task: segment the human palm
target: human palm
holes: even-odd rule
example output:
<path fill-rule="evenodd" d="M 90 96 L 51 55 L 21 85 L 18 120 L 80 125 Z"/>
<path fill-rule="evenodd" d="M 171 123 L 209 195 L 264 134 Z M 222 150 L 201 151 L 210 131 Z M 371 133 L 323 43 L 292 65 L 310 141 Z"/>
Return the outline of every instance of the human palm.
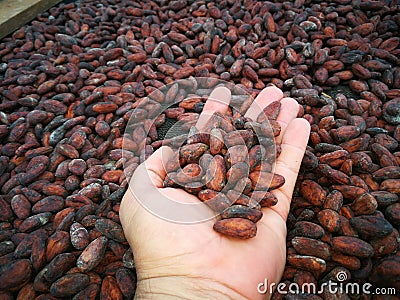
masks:
<path fill-rule="evenodd" d="M 277 121 L 281 124 L 282 130 L 276 141 L 281 144 L 282 151 L 276 162 L 275 173 L 285 176 L 286 182 L 282 187 L 273 191 L 278 200 L 278 204 L 269 208 L 262 208 L 263 216 L 258 223 L 257 236 L 247 240 L 229 238 L 212 230 L 215 219 L 193 224 L 181 224 L 168 221 L 148 211 L 143 203 L 162 206 L 170 199 L 182 203 L 199 203 L 198 198 L 180 189 L 170 188 L 163 188 L 163 182 L 166 174 L 163 165 L 173 153 L 169 147 L 162 147 L 137 168 L 131 180 L 130 187 L 125 195 L 120 208 L 120 215 L 125 234 L 133 250 L 138 278 L 137 298 L 141 299 L 146 298 L 145 294 L 160 295 L 166 300 L 168 294 L 172 298 L 185 297 L 190 299 L 205 298 L 208 292 L 215 298 L 228 299 L 261 299 L 267 297 L 257 291 L 257 285 L 267 279 L 269 283 L 278 283 L 282 275 L 286 258 L 286 220 L 297 175 L 309 136 L 309 124 L 303 119 L 297 119 L 298 105 L 296 101 L 290 98 L 284 98 L 282 93 L 277 87 L 268 87 L 261 92 L 245 115 L 255 120 L 264 107 L 274 101 L 280 100 L 282 105 Z M 230 101 L 230 93 L 225 88 L 217 88 L 212 93 L 204 108 L 196 127 L 200 128 L 207 122 L 207 116 L 216 111 L 225 112 Z"/>

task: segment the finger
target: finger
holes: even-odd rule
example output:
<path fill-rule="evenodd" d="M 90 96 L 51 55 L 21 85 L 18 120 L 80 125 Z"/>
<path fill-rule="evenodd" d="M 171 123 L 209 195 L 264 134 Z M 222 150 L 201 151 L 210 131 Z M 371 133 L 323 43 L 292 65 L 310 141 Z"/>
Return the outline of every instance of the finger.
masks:
<path fill-rule="evenodd" d="M 281 100 L 283 96 L 283 92 L 278 88 L 275 86 L 269 86 L 261 91 L 260 93 L 253 102 L 248 110 L 245 115 L 245 117 L 247 117 L 253 120 L 256 120 L 258 116 L 263 110 L 266 106 L 272 102 Z"/>
<path fill-rule="evenodd" d="M 227 111 L 230 101 L 231 97 L 231 93 L 229 89 L 225 87 L 218 87 L 213 90 L 208 98 L 202 111 L 197 122 L 196 127 L 201 130 L 207 123 L 215 111 L 216 112 L 224 113 Z"/>
<path fill-rule="evenodd" d="M 151 226 L 143 226 L 149 219 L 151 223 L 155 220 L 149 212 L 147 199 L 159 201 L 161 197 L 157 192 L 157 188 L 162 187 L 166 172 L 164 168 L 164 164 L 173 153 L 171 148 L 164 146 L 158 149 L 143 163 L 137 167 L 129 183 L 128 189 L 123 198 L 120 205 L 119 216 L 125 233 L 130 245 L 134 245 L 139 235 L 137 234 L 139 229 L 141 227 L 141 233 L 151 228 Z"/>
<path fill-rule="evenodd" d="M 127 229 L 132 222 L 134 215 L 140 215 L 146 212 L 142 208 L 147 207 L 144 203 L 147 198 L 158 200 L 160 199 L 157 189 L 163 186 L 163 183 L 166 173 L 164 166 L 169 157 L 173 155 L 173 150 L 167 146 L 163 146 L 158 149 L 143 163 L 138 166 L 133 175 L 128 186 L 128 190 L 125 194 L 121 202 L 120 213 L 121 220 Z M 142 197 L 138 197 L 137 195 L 146 195 Z M 138 200 L 142 198 L 145 200 Z"/>
<path fill-rule="evenodd" d="M 308 141 L 310 132 L 310 124 L 304 119 L 296 118 L 289 123 L 283 136 L 281 145 L 282 151 L 276 162 L 275 173 L 284 176 L 285 180 L 285 184 L 279 189 L 272 191 L 278 197 L 278 204 L 271 208 L 276 211 L 286 220 L 290 207 L 290 203 L 300 167 Z"/>
<path fill-rule="evenodd" d="M 159 188 L 163 187 L 164 179 L 166 175 L 165 167 L 164 167 L 169 158 L 173 155 L 173 151 L 170 147 L 164 146 L 158 149 L 143 163 L 138 167 L 134 173 L 130 182 L 130 185 L 134 186 L 134 188 L 142 189 L 151 186 Z"/>
<path fill-rule="evenodd" d="M 281 126 L 281 131 L 280 135 L 275 138 L 277 139 L 275 139 L 277 143 L 281 143 L 287 127 L 290 122 L 296 118 L 299 110 L 299 105 L 297 101 L 292 98 L 283 98 L 281 101 L 281 107 L 280 112 L 277 118 L 277 120 Z"/>
<path fill-rule="evenodd" d="M 128 190 L 125 194 L 121 202 L 120 213 L 121 222 L 127 232 L 133 232 L 136 230 L 136 226 L 131 226 L 135 224 L 134 221 L 140 219 L 140 218 L 146 210 L 144 207 L 146 207 L 137 195 L 144 195 L 152 199 L 160 199 L 159 195 L 157 192 L 157 188 L 162 187 L 166 172 L 164 168 L 165 162 L 173 155 L 173 151 L 170 147 L 163 146 L 156 150 L 145 162 L 138 166 L 133 175 L 128 186 Z M 130 235 L 128 233 L 127 238 L 129 239 Z"/>

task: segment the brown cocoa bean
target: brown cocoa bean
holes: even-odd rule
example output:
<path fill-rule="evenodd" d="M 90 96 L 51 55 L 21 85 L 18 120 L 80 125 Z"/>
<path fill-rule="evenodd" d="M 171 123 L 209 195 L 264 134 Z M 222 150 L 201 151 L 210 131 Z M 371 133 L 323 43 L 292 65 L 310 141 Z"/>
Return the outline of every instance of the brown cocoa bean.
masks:
<path fill-rule="evenodd" d="M 398 250 L 399 243 L 398 242 L 399 233 L 395 230 L 392 230 L 394 231 L 385 237 L 375 239 L 370 242 L 371 245 L 374 249 L 374 256 L 381 256 L 394 253 Z"/>
<path fill-rule="evenodd" d="M 191 144 L 182 146 L 179 151 L 179 159 L 183 160 L 186 163 L 193 163 L 198 162 L 198 160 L 203 153 L 209 148 L 206 144 L 199 143 L 195 143 L 197 144 Z"/>
<path fill-rule="evenodd" d="M 295 224 L 295 226 L 292 231 L 289 232 L 289 236 L 299 236 L 311 238 L 316 239 L 320 239 L 325 233 L 324 229 L 319 225 L 308 221 L 300 221 Z"/>
<path fill-rule="evenodd" d="M 31 208 L 31 204 L 27 198 L 23 195 L 16 195 L 12 198 L 11 203 L 11 207 L 16 216 L 21 219 L 25 219 L 29 217 L 30 215 Z"/>
<path fill-rule="evenodd" d="M 71 253 L 62 253 L 53 258 L 50 263 L 46 266 L 46 272 L 44 273 L 44 277 L 47 281 L 52 282 L 64 275 L 65 271 L 66 272 L 75 265 L 76 260 L 75 256 Z"/>
<path fill-rule="evenodd" d="M 393 227 L 381 214 L 376 213 L 369 215 L 363 215 L 351 218 L 350 223 L 357 232 L 362 239 L 368 240 L 372 238 L 384 237 L 389 234 L 393 231 Z"/>
<path fill-rule="evenodd" d="M 361 266 L 361 262 L 357 257 L 343 254 L 339 252 L 333 252 L 332 255 L 332 261 L 333 261 L 350 270 L 359 270 Z"/>
<path fill-rule="evenodd" d="M 70 233 L 71 243 L 73 247 L 79 250 L 82 250 L 86 248 L 90 241 L 89 238 L 89 234 L 85 227 L 84 227 L 79 223 L 76 222 L 71 225 L 70 229 Z"/>
<path fill-rule="evenodd" d="M 255 236 L 257 229 L 255 223 L 247 219 L 239 218 L 232 218 L 228 219 L 223 219 L 216 222 L 213 226 L 214 230 L 220 233 L 231 237 L 243 239 L 247 239 Z"/>
<path fill-rule="evenodd" d="M 0 267 L 0 290 L 16 290 L 24 285 L 28 281 L 30 280 L 32 272 L 32 267 L 28 259 L 21 259 L 19 260 L 15 260 Z"/>
<path fill-rule="evenodd" d="M 320 211 L 317 215 L 318 220 L 321 225 L 329 232 L 337 232 L 340 230 L 341 222 L 339 213 L 333 210 L 329 209 L 325 209 Z"/>
<path fill-rule="evenodd" d="M 63 253 L 70 247 L 70 237 L 68 232 L 62 231 L 58 231 L 53 234 L 48 238 L 46 252 L 46 257 L 48 262 L 52 260 L 56 255 Z"/>
<path fill-rule="evenodd" d="M 207 171 L 206 169 L 205 179 L 207 188 L 217 191 L 221 191 L 224 187 L 226 183 L 226 171 L 225 162 L 223 157 L 219 155 L 216 155 L 211 162 Z"/>
<path fill-rule="evenodd" d="M 101 261 L 104 256 L 106 250 L 107 242 L 108 242 L 107 238 L 101 236 L 93 241 L 83 250 L 81 254 L 78 258 L 76 263 L 78 268 L 83 272 L 89 271 L 95 268 Z"/>
<path fill-rule="evenodd" d="M 370 214 L 374 213 L 378 206 L 378 204 L 375 198 L 371 194 L 367 193 L 365 193 L 360 196 L 354 200 L 355 201 L 351 204 L 351 208 L 355 215 L 359 215 Z"/>
<path fill-rule="evenodd" d="M 111 299 L 121 300 L 123 299 L 123 295 L 120 289 L 119 288 L 117 281 L 114 277 L 110 276 L 106 276 L 103 280 L 101 285 L 100 298 L 106 300 L 113 300 Z"/>
<path fill-rule="evenodd" d="M 101 218 L 95 221 L 95 226 L 98 231 L 108 238 L 113 240 L 117 242 L 122 242 L 120 243 L 126 242 L 126 241 L 121 225 L 111 220 L 105 218 Z"/>
<path fill-rule="evenodd" d="M 268 172 L 260 171 L 254 171 L 249 174 L 249 177 L 252 182 L 252 188 L 255 190 L 272 190 L 280 188 L 285 182 L 285 180 L 283 176 L 276 174 L 272 174 Z"/>
<path fill-rule="evenodd" d="M 329 259 L 331 255 L 330 246 L 325 243 L 314 239 L 303 237 L 294 237 L 291 241 L 292 245 L 299 254 L 308 255 L 309 255 L 321 258 L 325 260 Z"/>
<path fill-rule="evenodd" d="M 241 218 L 248 219 L 254 222 L 254 223 L 258 222 L 261 218 L 263 214 L 260 210 L 255 209 L 240 205 L 232 205 L 223 212 L 220 214 L 221 219 L 237 218 Z"/>
<path fill-rule="evenodd" d="M 326 269 L 326 262 L 322 259 L 320 258 L 307 255 L 305 256 L 293 254 L 289 254 L 287 258 L 288 263 L 300 269 L 307 270 L 313 272 L 323 273 Z"/>
<path fill-rule="evenodd" d="M 89 285 L 90 280 L 88 275 L 80 273 L 75 273 L 71 274 L 68 274 L 62 277 L 53 283 L 50 288 L 50 292 L 53 296 L 58 297 L 66 297 L 74 295 Z"/>
<path fill-rule="evenodd" d="M 322 205 L 327 195 L 326 191 L 318 184 L 315 182 L 310 180 L 306 180 L 302 182 L 301 189 L 301 193 L 306 200 L 315 205 Z"/>
<path fill-rule="evenodd" d="M 128 269 L 124 268 L 119 268 L 121 269 L 118 269 L 115 276 L 117 281 L 118 286 L 124 296 L 128 298 L 133 297 L 135 293 L 136 287 L 136 283 L 137 279 L 136 278 L 136 274 L 135 274 Z"/>
<path fill-rule="evenodd" d="M 223 150 L 224 144 L 224 134 L 222 130 L 217 128 L 213 128 L 210 133 L 209 141 L 210 149 L 211 154 L 214 155 L 221 153 L 222 148 Z"/>
<path fill-rule="evenodd" d="M 371 245 L 360 239 L 354 237 L 344 236 L 340 236 L 338 237 L 334 237 L 332 240 L 332 249 L 348 255 L 353 255 L 357 257 L 369 257 L 373 255 L 374 251 Z"/>

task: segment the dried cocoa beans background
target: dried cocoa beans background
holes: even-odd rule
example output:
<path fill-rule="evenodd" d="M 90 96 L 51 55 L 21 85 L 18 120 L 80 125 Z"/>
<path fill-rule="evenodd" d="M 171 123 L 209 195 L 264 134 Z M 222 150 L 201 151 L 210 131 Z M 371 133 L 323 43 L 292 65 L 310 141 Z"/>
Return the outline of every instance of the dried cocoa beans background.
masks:
<path fill-rule="evenodd" d="M 133 255 L 124 237 L 118 215 L 119 203 L 127 187 L 127 177 L 161 143 L 161 130 L 171 117 L 200 112 L 203 104 L 199 101 L 161 115 L 148 135 L 138 126 L 128 152 L 122 149 L 125 127 L 134 110 L 144 97 L 165 84 L 193 76 L 217 78 L 235 83 L 254 96 L 269 83 L 275 84 L 299 102 L 302 108 L 299 114 L 311 123 L 312 131 L 296 189 L 288 222 L 288 259 L 282 282 L 312 282 L 320 285 L 335 278 L 339 272 L 345 272 L 351 282 L 368 282 L 381 287 L 394 287 L 400 292 L 400 254 L 398 250 L 400 217 L 399 195 L 400 191 L 400 74 L 399 3 L 395 0 L 370 1 L 360 0 L 309 1 L 301 0 L 286 2 L 222 0 L 217 2 L 195 1 L 145 1 L 91 0 L 60 4 L 0 41 L 0 299 L 132 299 L 135 290 L 136 280 Z M 349 299 L 348 295 L 334 295 L 327 293 L 311 296 L 315 299 Z M 127 158 L 130 167 L 125 174 L 123 168 Z M 392 299 L 388 297 L 364 296 L 376 299 Z M 249 100 L 241 103 L 244 108 L 249 105 Z M 275 294 L 275 300 L 284 296 Z"/>

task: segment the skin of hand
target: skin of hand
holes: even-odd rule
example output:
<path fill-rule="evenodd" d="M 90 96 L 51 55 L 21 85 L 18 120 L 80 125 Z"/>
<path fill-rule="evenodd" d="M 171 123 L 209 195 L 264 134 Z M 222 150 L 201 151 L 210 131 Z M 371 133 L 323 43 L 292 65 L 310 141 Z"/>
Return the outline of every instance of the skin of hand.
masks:
<path fill-rule="evenodd" d="M 262 282 L 279 283 L 286 261 L 286 221 L 295 184 L 310 132 L 310 124 L 304 119 L 297 118 L 299 104 L 293 98 L 283 98 L 283 92 L 273 85 L 262 90 L 245 115 L 255 120 L 264 107 L 274 101 L 280 100 L 282 105 L 280 113 L 277 119 L 282 128 L 281 133 L 276 142 L 281 143 L 282 151 L 276 162 L 275 173 L 283 175 L 287 181 L 282 187 L 273 191 L 278 199 L 278 205 L 268 208 L 263 208 L 263 217 L 257 224 L 257 236 L 247 240 L 229 238 L 213 231 L 214 220 L 193 224 L 178 224 L 161 219 L 144 208 L 139 202 L 143 200 L 163 202 L 163 197 L 168 197 L 184 203 L 196 203 L 200 200 L 180 189 L 163 188 L 163 180 L 166 174 L 162 164 L 173 154 L 169 147 L 161 147 L 142 164 L 138 167 L 131 179 L 130 186 L 123 199 L 120 208 L 120 218 L 128 241 L 133 250 L 138 281 L 135 299 L 268 299 L 271 294 L 260 294 L 256 287 Z M 216 88 L 208 99 L 196 126 L 200 129 L 214 111 L 226 112 L 230 98 L 230 92 L 225 88 Z"/>

